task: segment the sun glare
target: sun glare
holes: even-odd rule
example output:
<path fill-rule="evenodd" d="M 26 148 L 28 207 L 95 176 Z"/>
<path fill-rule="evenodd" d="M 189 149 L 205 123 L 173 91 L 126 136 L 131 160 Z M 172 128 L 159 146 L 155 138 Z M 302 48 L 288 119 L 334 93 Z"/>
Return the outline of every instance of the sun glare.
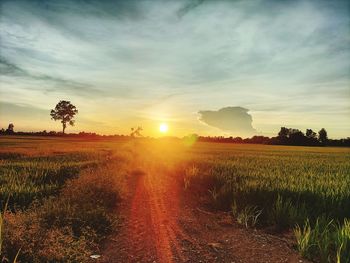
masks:
<path fill-rule="evenodd" d="M 165 123 L 161 123 L 159 127 L 159 131 L 162 133 L 166 133 L 168 130 L 168 125 Z"/>

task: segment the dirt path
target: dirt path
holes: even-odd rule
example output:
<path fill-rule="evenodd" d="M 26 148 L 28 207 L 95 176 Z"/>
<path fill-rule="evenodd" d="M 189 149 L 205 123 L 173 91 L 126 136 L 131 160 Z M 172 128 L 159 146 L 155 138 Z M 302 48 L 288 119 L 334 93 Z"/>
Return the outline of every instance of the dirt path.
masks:
<path fill-rule="evenodd" d="M 129 201 L 124 204 L 120 212 L 125 215 L 125 220 L 119 234 L 113 238 L 111 242 L 107 245 L 105 253 L 105 262 L 119 262 L 123 261 L 132 262 L 182 262 L 186 261 L 182 252 L 182 247 L 178 240 L 186 237 L 178 224 L 179 210 L 179 193 L 178 185 L 172 177 L 156 172 L 165 168 L 156 167 L 152 168 L 148 167 L 146 172 L 138 172 L 134 174 L 136 180 L 133 183 L 134 190 Z"/>
<path fill-rule="evenodd" d="M 212 213 L 199 208 L 196 199 L 192 194 L 184 191 L 181 182 L 177 177 L 176 173 L 158 163 L 153 163 L 140 171 L 133 173 L 130 177 L 132 191 L 118 211 L 124 219 L 119 231 L 108 241 L 102 254 L 102 262 L 162 262 L 166 263 L 175 262 L 296 262 L 304 262 L 291 247 L 289 239 L 269 235 L 261 231 L 247 230 L 234 223 L 231 217 L 225 213 Z"/>

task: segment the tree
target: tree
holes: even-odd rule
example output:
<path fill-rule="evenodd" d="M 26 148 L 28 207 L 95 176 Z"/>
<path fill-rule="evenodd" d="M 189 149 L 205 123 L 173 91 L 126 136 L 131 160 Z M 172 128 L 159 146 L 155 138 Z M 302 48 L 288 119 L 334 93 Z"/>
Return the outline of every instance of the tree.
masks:
<path fill-rule="evenodd" d="M 14 132 L 14 124 L 12 123 L 11 122 L 8 126 L 7 130 L 6 131 L 7 134 L 13 134 Z"/>
<path fill-rule="evenodd" d="M 279 132 L 277 137 L 278 139 L 279 144 L 286 144 L 288 140 L 289 134 L 289 129 L 285 127 L 281 127 L 281 128 Z"/>
<path fill-rule="evenodd" d="M 289 140 L 291 145 L 305 145 L 306 143 L 306 138 L 305 136 L 300 130 L 296 129 L 290 129 Z"/>
<path fill-rule="evenodd" d="M 328 142 L 328 138 L 327 131 L 323 128 L 317 133 L 319 134 L 318 138 L 320 142 L 320 143 L 325 144 Z"/>
<path fill-rule="evenodd" d="M 131 132 L 130 136 L 134 137 L 137 136 L 141 137 L 141 135 L 142 137 L 141 132 L 143 129 L 142 127 L 138 126 L 137 128 L 133 128 L 132 126 L 131 131 Z"/>
<path fill-rule="evenodd" d="M 285 127 L 281 127 L 279 134 L 278 132 L 278 137 L 283 138 L 287 138 L 289 135 L 289 129 Z"/>
<path fill-rule="evenodd" d="M 56 105 L 55 109 L 52 109 L 50 115 L 52 120 L 56 120 L 54 121 L 60 120 L 62 124 L 63 129 L 63 133 L 64 135 L 65 131 L 67 124 L 74 126 L 75 120 L 73 120 L 74 116 L 78 113 L 78 111 L 74 105 L 69 101 L 66 101 L 62 100 Z"/>
<path fill-rule="evenodd" d="M 306 129 L 306 137 L 314 139 L 312 138 L 316 138 L 316 134 L 317 135 L 312 129 Z"/>

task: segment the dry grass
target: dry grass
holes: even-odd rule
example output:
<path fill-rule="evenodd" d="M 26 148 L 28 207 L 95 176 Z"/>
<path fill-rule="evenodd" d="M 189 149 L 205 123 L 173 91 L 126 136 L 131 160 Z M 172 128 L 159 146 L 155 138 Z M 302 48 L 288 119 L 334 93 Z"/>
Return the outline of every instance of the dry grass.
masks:
<path fill-rule="evenodd" d="M 18 255 L 17 262 L 86 262 L 90 256 L 99 252 L 98 244 L 110 232 L 118 218 L 114 211 L 115 206 L 121 199 L 124 190 L 128 164 L 132 157 L 130 148 L 123 142 L 113 142 L 109 144 L 102 142 L 93 142 L 93 148 L 85 146 L 87 142 L 76 141 L 52 140 L 40 142 L 39 147 L 33 147 L 37 142 L 21 139 L 10 141 L 0 152 L 1 161 L 0 166 L 0 179 L 3 183 L 0 192 L 1 202 L 9 197 L 10 210 L 4 211 L 1 217 L 2 227 L 1 238 L 2 242 L 1 257 L 12 262 Z"/>

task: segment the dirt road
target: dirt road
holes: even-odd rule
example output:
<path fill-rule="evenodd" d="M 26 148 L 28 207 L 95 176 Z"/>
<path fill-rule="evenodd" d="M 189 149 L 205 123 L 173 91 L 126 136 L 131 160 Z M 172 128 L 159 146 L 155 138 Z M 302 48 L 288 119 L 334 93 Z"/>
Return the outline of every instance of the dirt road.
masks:
<path fill-rule="evenodd" d="M 142 170 L 134 171 L 130 176 L 130 191 L 129 195 L 118 210 L 124 219 L 117 233 L 108 240 L 102 255 L 102 262 L 162 262 L 166 263 L 177 262 L 304 262 L 291 247 L 290 240 L 282 236 L 269 235 L 262 231 L 246 230 L 235 222 L 228 213 L 215 213 L 204 210 L 193 195 L 184 189 L 178 173 L 160 162 L 153 162 L 143 166 Z"/>

